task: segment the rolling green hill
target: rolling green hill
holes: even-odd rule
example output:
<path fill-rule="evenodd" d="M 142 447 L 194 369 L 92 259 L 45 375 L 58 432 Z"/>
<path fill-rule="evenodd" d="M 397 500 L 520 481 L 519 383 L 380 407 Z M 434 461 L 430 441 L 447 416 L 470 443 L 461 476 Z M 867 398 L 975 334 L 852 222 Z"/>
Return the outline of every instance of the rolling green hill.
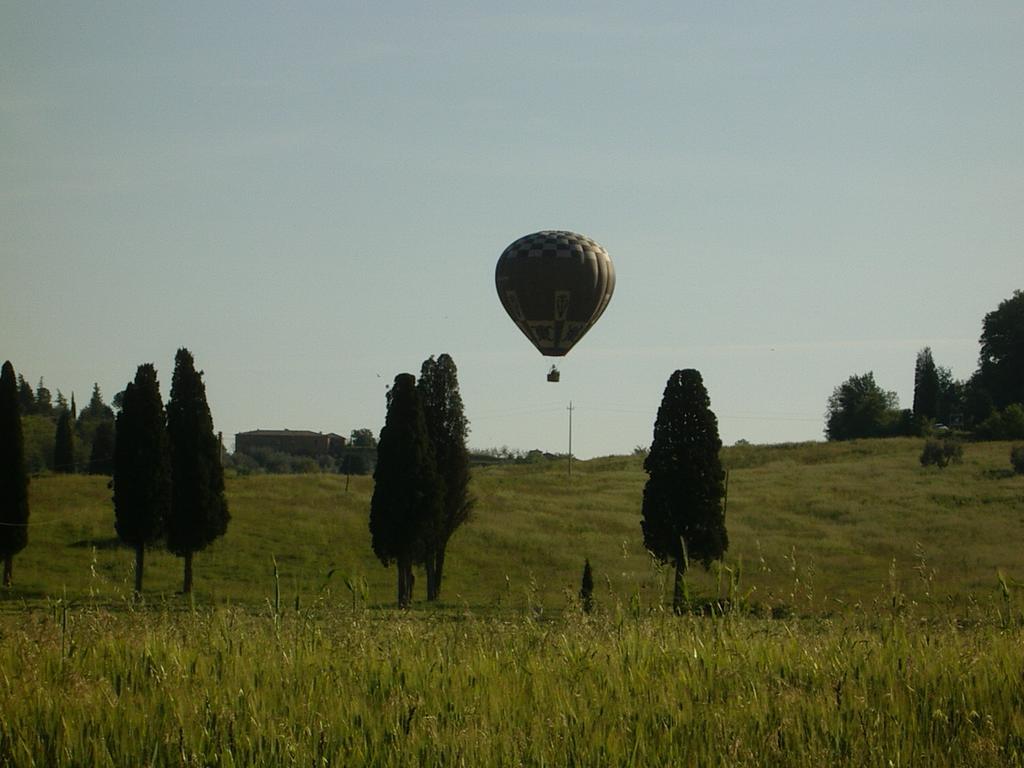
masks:
<path fill-rule="evenodd" d="M 1010 474 L 1009 443 L 967 444 L 963 463 L 942 470 L 920 467 L 921 440 L 897 439 L 843 443 L 729 447 L 723 450 L 723 463 L 730 469 L 727 521 L 731 544 L 723 569 L 691 571 L 692 590 L 706 597 L 728 594 L 730 578 L 739 581 L 733 593 L 766 610 L 820 613 L 897 598 L 926 606 L 963 605 L 995 596 L 1001 569 L 1012 589 L 1024 576 L 1024 477 Z M 668 573 L 655 567 L 642 546 L 639 524 L 640 497 L 645 477 L 639 457 L 612 457 L 574 463 L 571 477 L 564 461 L 477 468 L 472 484 L 478 503 L 474 520 L 455 535 L 450 547 L 442 603 L 476 610 L 531 606 L 556 611 L 575 597 L 585 556 L 594 564 L 597 602 L 652 605 L 669 597 Z M 226 536 L 196 558 L 196 602 L 258 606 L 273 598 L 275 559 L 282 601 L 393 602 L 395 574 L 373 558 L 366 524 L 373 479 L 355 476 L 346 492 L 344 477 L 328 475 L 230 477 L 227 490 L 233 518 Z M 108 604 L 129 600 L 134 555 L 116 543 L 107 478 L 80 476 L 39 476 L 31 483 L 32 523 L 28 548 L 15 558 L 15 587 L 0 596 L 7 607 L 62 597 Z M 145 593 L 149 602 L 177 601 L 182 561 L 157 550 L 147 557 Z M 420 606 L 425 585 L 421 577 L 415 595 Z"/>
<path fill-rule="evenodd" d="M 613 457 L 577 463 L 568 478 L 565 462 L 494 466 L 476 470 L 477 518 L 452 541 L 442 611 L 417 602 L 409 612 L 373 607 L 393 604 L 395 576 L 372 558 L 366 529 L 371 479 L 319 475 L 234 477 L 228 487 L 233 519 L 226 537 L 196 559 L 196 611 L 177 596 L 181 562 L 161 552 L 148 557 L 144 610 L 131 599 L 133 555 L 113 540 L 110 494 L 102 478 L 43 476 L 32 481 L 33 521 L 29 548 L 15 559 L 16 588 L 0 591 L 0 765 L 610 765 L 811 766 L 832 765 L 1001 766 L 1022 765 L 1024 721 L 1021 596 L 1024 477 L 1009 474 L 1008 444 L 969 444 L 963 464 L 940 470 L 919 467 L 920 440 L 728 448 L 730 555 L 722 569 L 692 574 L 694 592 L 745 597 L 751 610 L 676 617 L 666 610 L 669 574 L 654 567 L 639 543 L 639 499 L 645 477 L 639 457 Z M 573 602 L 585 556 L 595 565 L 598 611 L 584 616 Z"/>

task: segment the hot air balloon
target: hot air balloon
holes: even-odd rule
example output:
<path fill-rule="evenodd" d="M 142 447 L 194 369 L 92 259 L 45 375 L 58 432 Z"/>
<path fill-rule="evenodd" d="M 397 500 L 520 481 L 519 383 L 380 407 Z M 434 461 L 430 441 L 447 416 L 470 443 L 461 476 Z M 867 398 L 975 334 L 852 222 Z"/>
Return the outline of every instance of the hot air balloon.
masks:
<path fill-rule="evenodd" d="M 541 231 L 519 238 L 508 246 L 498 259 L 495 276 L 496 288 L 503 306 L 519 328 L 542 354 L 548 356 L 564 356 L 598 320 L 610 301 L 615 285 L 614 267 L 606 250 L 591 238 L 569 231 Z M 553 365 L 548 381 L 558 381 L 558 369 Z"/>

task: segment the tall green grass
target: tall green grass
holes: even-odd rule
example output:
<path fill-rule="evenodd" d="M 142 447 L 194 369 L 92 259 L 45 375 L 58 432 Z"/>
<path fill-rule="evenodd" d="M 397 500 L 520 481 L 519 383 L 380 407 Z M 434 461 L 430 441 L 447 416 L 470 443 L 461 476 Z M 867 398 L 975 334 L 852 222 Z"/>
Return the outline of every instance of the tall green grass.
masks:
<path fill-rule="evenodd" d="M 737 616 L 680 617 L 661 611 L 606 610 L 591 618 L 570 610 L 539 622 L 528 612 L 511 619 L 462 612 L 436 613 L 284 608 L 281 613 L 222 608 L 199 611 L 111 611 L 54 604 L 50 610 L 0 617 L 0 765 L 37 766 L 445 765 L 714 766 L 1020 766 L 1024 761 L 1024 661 L 1021 623 L 982 613 L 971 623 L 920 621 L 901 613 L 882 618 L 852 613 L 840 620 L 771 620 Z"/>

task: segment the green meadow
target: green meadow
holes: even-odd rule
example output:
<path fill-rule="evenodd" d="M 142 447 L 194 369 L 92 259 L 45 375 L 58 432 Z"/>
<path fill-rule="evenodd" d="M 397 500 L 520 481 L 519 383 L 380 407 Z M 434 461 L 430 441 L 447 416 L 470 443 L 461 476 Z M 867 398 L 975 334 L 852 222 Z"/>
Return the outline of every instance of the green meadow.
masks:
<path fill-rule="evenodd" d="M 999 571 L 1010 586 L 1024 578 L 1024 476 L 1011 474 L 1008 443 L 966 444 L 963 463 L 941 469 L 920 467 L 921 440 L 897 439 L 841 443 L 727 447 L 722 459 L 729 472 L 727 513 L 730 547 L 725 561 L 706 572 L 697 565 L 689 576 L 694 599 L 742 598 L 751 608 L 820 616 L 899 595 L 925 609 L 963 608 L 1001 593 Z M 667 574 L 644 551 L 640 529 L 640 499 L 645 478 L 640 456 L 574 461 L 570 475 L 565 460 L 474 469 L 472 491 L 477 499 L 475 518 L 455 535 L 450 546 L 441 606 L 485 611 L 525 608 L 558 612 L 574 601 L 585 557 L 593 564 L 598 604 L 639 602 L 654 607 L 668 594 Z M 195 557 L 197 604 L 260 608 L 273 598 L 301 605 L 312 600 L 385 607 L 394 601 L 395 569 L 383 567 L 371 552 L 367 522 L 372 478 L 330 475 L 228 477 L 227 489 L 232 519 L 226 536 Z M 15 558 L 15 588 L 2 594 L 0 609 L 42 605 L 54 599 L 117 606 L 131 599 L 133 552 L 117 544 L 110 494 L 105 477 L 36 476 L 30 486 L 32 511 L 29 547 Z M 144 602 L 177 604 L 182 561 L 157 549 L 147 554 Z M 421 578 L 415 595 L 421 602 L 425 589 Z"/>
<path fill-rule="evenodd" d="M 194 599 L 180 596 L 181 560 L 156 550 L 148 555 L 144 598 L 131 597 L 133 553 L 115 542 L 110 493 L 102 477 L 33 477 L 30 546 L 15 558 L 15 586 L 0 595 L 0 765 L 378 765 L 1013 766 L 1024 762 L 1024 477 L 1010 473 L 1009 443 L 966 444 L 963 463 L 942 469 L 920 467 L 921 440 L 727 447 L 729 554 L 721 566 L 690 571 L 691 615 L 672 615 L 670 574 L 644 552 L 638 524 L 643 475 L 640 457 L 609 457 L 568 465 L 563 461 L 475 469 L 476 517 L 451 541 L 441 604 L 425 604 L 421 579 L 412 610 L 395 611 L 395 574 L 373 558 L 366 524 L 372 479 L 323 475 L 229 477 L 228 494 L 233 518 L 225 537 L 197 556 Z M 594 567 L 596 611 L 584 615 L 576 598 L 585 557 Z"/>

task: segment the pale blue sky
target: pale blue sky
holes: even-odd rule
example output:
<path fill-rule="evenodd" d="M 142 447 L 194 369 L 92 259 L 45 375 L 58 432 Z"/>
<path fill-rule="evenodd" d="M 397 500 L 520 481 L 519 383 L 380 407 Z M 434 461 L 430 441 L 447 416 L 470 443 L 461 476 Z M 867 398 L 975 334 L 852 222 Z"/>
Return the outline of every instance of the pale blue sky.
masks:
<path fill-rule="evenodd" d="M 566 450 L 568 401 L 574 401 L 574 452 L 584 457 L 629 451 L 648 442 L 665 381 L 676 367 L 702 371 L 725 443 L 821 439 L 826 399 L 842 379 L 868 370 L 910 406 L 915 353 L 925 345 L 961 379 L 975 370 L 982 317 L 1024 284 L 1024 6 L 1020 3 L 318 3 L 0 3 L 0 355 L 31 379 L 86 400 L 95 380 L 110 399 L 145 361 L 156 363 L 166 398 L 176 348 L 190 347 L 204 373 L 215 424 L 228 435 L 257 427 L 341 431 L 383 425 L 386 384 L 430 355 L 448 351 L 457 363 L 474 446 Z M 560 385 L 543 380 L 548 365 L 505 315 L 492 286 L 495 261 L 512 239 L 539 229 L 575 229 L 603 243 L 617 266 L 617 291 L 601 321 L 563 362 Z"/>

